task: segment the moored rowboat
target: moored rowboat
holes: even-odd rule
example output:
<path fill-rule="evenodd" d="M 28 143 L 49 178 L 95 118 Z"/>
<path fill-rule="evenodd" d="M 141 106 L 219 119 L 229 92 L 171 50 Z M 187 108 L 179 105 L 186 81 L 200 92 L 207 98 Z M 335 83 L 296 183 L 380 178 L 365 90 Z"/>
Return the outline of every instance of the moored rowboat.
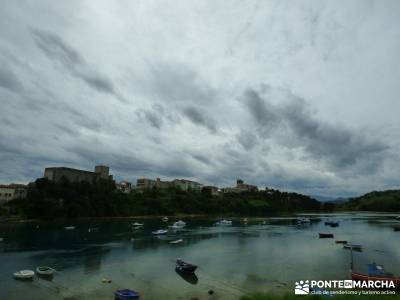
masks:
<path fill-rule="evenodd" d="M 380 276 L 371 276 L 364 274 L 356 272 L 355 272 L 351 270 L 351 276 L 352 280 L 359 281 L 367 281 L 365 282 L 372 281 L 393 281 L 396 288 L 397 289 L 399 289 L 400 287 L 400 277 Z"/>
<path fill-rule="evenodd" d="M 50 276 L 55 275 L 53 274 L 57 271 L 56 270 L 50 267 L 44 266 L 40 266 L 36 268 L 36 273 L 43 276 Z"/>
<path fill-rule="evenodd" d="M 19 279 L 23 279 L 25 280 L 32 279 L 35 273 L 31 270 L 20 270 L 22 271 L 18 271 L 13 274 L 14 278 Z"/>
<path fill-rule="evenodd" d="M 319 233 L 319 238 L 332 238 L 335 236 L 333 234 L 329 233 Z"/>
<path fill-rule="evenodd" d="M 179 258 L 178 258 L 176 262 L 176 271 L 181 272 L 192 273 L 197 269 L 197 265 L 190 264 L 185 262 Z"/>
<path fill-rule="evenodd" d="M 131 300 L 136 299 L 134 300 L 140 299 L 140 295 L 138 292 L 131 290 L 127 289 L 123 289 L 121 290 L 117 290 L 114 294 L 116 299 L 121 300 Z"/>

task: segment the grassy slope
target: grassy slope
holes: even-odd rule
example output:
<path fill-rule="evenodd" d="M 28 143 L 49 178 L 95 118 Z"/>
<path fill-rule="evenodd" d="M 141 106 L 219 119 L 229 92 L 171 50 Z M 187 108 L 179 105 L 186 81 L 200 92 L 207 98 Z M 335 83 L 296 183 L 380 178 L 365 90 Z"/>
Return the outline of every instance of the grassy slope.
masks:
<path fill-rule="evenodd" d="M 338 206 L 340 209 L 349 210 L 379 211 L 400 211 L 400 190 L 388 190 L 386 191 L 379 191 L 381 192 L 374 191 L 366 194 L 360 197 L 350 199 L 349 201 L 345 203 Z"/>

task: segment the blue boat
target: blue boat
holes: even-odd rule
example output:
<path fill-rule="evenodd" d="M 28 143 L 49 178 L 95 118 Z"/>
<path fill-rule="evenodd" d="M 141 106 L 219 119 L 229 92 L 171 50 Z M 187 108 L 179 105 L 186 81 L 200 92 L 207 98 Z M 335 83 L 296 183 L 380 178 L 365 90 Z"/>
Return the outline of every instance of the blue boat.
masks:
<path fill-rule="evenodd" d="M 138 292 L 132 290 L 126 289 L 121 289 L 123 290 L 118 290 L 114 293 L 115 297 L 115 299 L 120 300 L 131 300 L 135 299 L 136 300 L 140 299 L 140 296 Z"/>

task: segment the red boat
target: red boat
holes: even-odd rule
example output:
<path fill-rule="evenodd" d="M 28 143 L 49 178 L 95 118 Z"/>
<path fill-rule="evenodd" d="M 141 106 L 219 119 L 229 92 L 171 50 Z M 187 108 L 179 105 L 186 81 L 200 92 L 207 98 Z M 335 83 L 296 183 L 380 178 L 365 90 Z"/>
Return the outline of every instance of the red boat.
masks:
<path fill-rule="evenodd" d="M 319 238 L 334 238 L 334 235 L 330 233 L 319 233 Z"/>
<path fill-rule="evenodd" d="M 394 281 L 394 282 L 396 289 L 400 289 L 400 277 L 396 277 L 376 276 L 371 276 L 364 274 L 358 273 L 351 270 L 351 276 L 352 280 L 359 281 Z"/>
<path fill-rule="evenodd" d="M 395 285 L 395 289 L 400 289 L 400 277 L 396 277 L 391 274 L 386 272 L 382 266 L 375 263 L 368 264 L 368 274 L 364 274 L 356 272 L 353 271 L 353 256 L 351 251 L 351 265 L 350 267 L 351 279 L 355 281 L 367 282 L 370 281 L 393 281 L 394 285 Z"/>

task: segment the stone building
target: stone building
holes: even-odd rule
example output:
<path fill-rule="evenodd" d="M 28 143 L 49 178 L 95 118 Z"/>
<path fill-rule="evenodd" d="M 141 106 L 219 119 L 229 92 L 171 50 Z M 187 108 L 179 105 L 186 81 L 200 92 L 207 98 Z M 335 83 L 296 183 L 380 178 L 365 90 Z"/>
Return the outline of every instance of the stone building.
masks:
<path fill-rule="evenodd" d="M 100 165 L 95 167 L 95 172 L 65 167 L 55 167 L 45 168 L 44 177 L 52 181 L 58 182 L 64 177 L 71 182 L 81 182 L 86 181 L 92 183 L 101 178 L 104 179 L 108 179 L 112 180 L 112 175 L 109 175 L 109 167 Z"/>
<path fill-rule="evenodd" d="M 204 186 L 202 189 L 202 191 L 208 193 L 213 196 L 217 196 L 219 194 L 218 187 L 214 186 Z"/>
<path fill-rule="evenodd" d="M 22 184 L 12 184 L 8 185 L 0 185 L 0 204 L 3 204 L 11 200 L 18 199 L 22 199 L 27 197 L 27 186 Z"/>
<path fill-rule="evenodd" d="M 121 181 L 121 182 L 116 184 L 116 189 L 121 192 L 127 194 L 129 194 L 131 191 L 132 190 L 132 186 L 131 182 L 125 181 Z"/>
<path fill-rule="evenodd" d="M 243 180 L 239 179 L 237 179 L 236 187 L 226 187 L 222 189 L 223 193 L 234 193 L 249 192 L 253 192 L 258 191 L 258 187 L 254 185 L 246 184 L 245 184 Z"/>
<path fill-rule="evenodd" d="M 203 185 L 197 182 L 189 180 L 183 179 L 174 179 L 172 182 L 173 186 L 178 187 L 184 191 L 193 190 L 200 191 Z"/>

